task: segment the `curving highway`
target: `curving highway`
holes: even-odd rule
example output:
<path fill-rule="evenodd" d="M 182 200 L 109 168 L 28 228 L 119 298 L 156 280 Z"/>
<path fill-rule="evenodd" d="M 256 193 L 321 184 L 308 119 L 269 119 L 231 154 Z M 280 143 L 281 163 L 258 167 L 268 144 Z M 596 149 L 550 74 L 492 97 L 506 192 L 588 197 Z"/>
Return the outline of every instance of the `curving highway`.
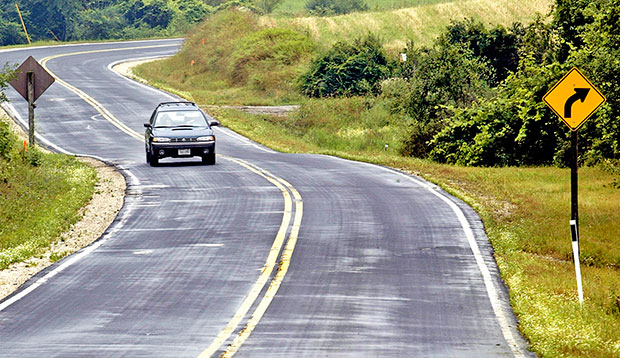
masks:
<path fill-rule="evenodd" d="M 37 102 L 37 137 L 39 142 L 58 151 L 98 157 L 117 166 L 128 179 L 126 202 L 117 219 L 99 241 L 38 274 L 13 295 L 0 302 L 0 357 L 489 357 L 530 357 L 520 336 L 482 224 L 471 208 L 426 181 L 386 168 L 327 156 L 277 153 L 224 128 L 216 128 L 218 160 L 216 166 L 203 166 L 194 161 L 166 162 L 153 169 L 144 161 L 143 126 L 156 104 L 174 97 L 121 77 L 110 70 L 110 64 L 129 59 L 172 55 L 179 50 L 182 40 L 159 40 L 0 50 L 0 62 L 22 63 L 31 54 L 58 79 Z M 12 101 L 8 108 L 19 121 L 26 118 L 27 105 L 12 89 L 7 94 Z"/>

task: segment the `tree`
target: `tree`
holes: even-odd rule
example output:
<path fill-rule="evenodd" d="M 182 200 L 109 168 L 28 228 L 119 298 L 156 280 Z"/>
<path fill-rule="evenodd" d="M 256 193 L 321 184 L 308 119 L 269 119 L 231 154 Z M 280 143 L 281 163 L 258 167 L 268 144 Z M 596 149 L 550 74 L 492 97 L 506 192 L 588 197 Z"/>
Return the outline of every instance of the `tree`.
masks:
<path fill-rule="evenodd" d="M 24 11 L 29 14 L 24 19 L 29 30 L 33 38 L 44 39 L 48 39 L 53 38 L 51 31 L 61 40 L 64 41 L 75 39 L 74 28 L 76 18 L 81 5 L 79 1 L 75 0 L 33 0 L 24 4 Z"/>
<path fill-rule="evenodd" d="M 0 71 L 0 103 L 8 100 L 4 92 L 8 87 L 8 83 L 14 78 L 15 74 L 15 67 L 6 63 Z"/>
<path fill-rule="evenodd" d="M 481 22 L 477 22 L 472 19 L 468 19 L 461 22 L 454 22 L 448 27 L 446 35 L 447 39 L 450 43 L 460 43 L 470 48 L 475 56 L 482 57 L 495 69 L 495 77 L 492 82 L 492 85 L 496 85 L 507 77 L 509 73 L 517 70 L 519 59 L 519 54 L 518 49 L 525 31 L 522 25 L 518 23 L 513 24 L 511 28 L 507 29 L 500 25 L 488 30 L 485 27 Z"/>
<path fill-rule="evenodd" d="M 255 6 L 262 10 L 264 14 L 268 14 L 272 12 L 277 6 L 281 4 L 283 0 L 255 0 Z"/>
<path fill-rule="evenodd" d="M 325 16 L 345 14 L 357 11 L 366 11 L 370 8 L 361 0 L 309 0 L 306 4 L 305 8 L 312 14 L 319 16 Z"/>

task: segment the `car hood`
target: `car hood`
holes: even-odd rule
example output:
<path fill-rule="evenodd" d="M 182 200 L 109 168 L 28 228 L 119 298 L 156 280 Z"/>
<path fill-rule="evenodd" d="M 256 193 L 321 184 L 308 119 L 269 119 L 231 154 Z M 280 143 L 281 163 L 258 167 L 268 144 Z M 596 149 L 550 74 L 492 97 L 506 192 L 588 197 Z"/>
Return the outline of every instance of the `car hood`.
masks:
<path fill-rule="evenodd" d="M 213 130 L 204 126 L 203 128 L 154 128 L 152 132 L 153 136 L 157 136 L 173 138 L 181 138 L 196 137 L 212 135 L 214 134 Z"/>

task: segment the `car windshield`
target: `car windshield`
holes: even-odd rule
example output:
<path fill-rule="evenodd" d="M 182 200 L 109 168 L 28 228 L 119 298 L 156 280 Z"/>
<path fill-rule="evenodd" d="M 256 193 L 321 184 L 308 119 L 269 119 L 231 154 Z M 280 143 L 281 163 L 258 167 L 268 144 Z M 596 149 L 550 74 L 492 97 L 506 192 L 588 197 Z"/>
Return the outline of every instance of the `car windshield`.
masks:
<path fill-rule="evenodd" d="M 204 117 L 201 112 L 197 111 L 166 111 L 164 112 L 159 112 L 156 118 L 155 123 L 155 127 L 206 127 L 207 125 L 206 121 Z"/>

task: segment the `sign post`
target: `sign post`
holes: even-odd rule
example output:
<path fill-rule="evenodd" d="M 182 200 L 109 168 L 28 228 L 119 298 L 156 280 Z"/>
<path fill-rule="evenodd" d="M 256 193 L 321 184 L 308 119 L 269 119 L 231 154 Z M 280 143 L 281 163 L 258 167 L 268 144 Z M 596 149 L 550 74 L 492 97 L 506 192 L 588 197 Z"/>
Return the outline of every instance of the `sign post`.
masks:
<path fill-rule="evenodd" d="M 17 76 L 9 83 L 22 97 L 28 101 L 28 131 L 29 145 L 32 147 L 35 143 L 34 109 L 36 108 L 35 102 L 39 97 L 55 80 L 31 55 L 16 70 Z"/>
<path fill-rule="evenodd" d="M 559 80 L 542 98 L 545 103 L 571 130 L 571 145 L 572 149 L 571 162 L 571 216 L 570 223 L 573 253 L 578 290 L 579 303 L 583 305 L 583 294 L 579 255 L 579 231 L 578 198 L 578 130 L 585 122 L 606 100 L 602 93 L 574 66 L 570 71 Z"/>

